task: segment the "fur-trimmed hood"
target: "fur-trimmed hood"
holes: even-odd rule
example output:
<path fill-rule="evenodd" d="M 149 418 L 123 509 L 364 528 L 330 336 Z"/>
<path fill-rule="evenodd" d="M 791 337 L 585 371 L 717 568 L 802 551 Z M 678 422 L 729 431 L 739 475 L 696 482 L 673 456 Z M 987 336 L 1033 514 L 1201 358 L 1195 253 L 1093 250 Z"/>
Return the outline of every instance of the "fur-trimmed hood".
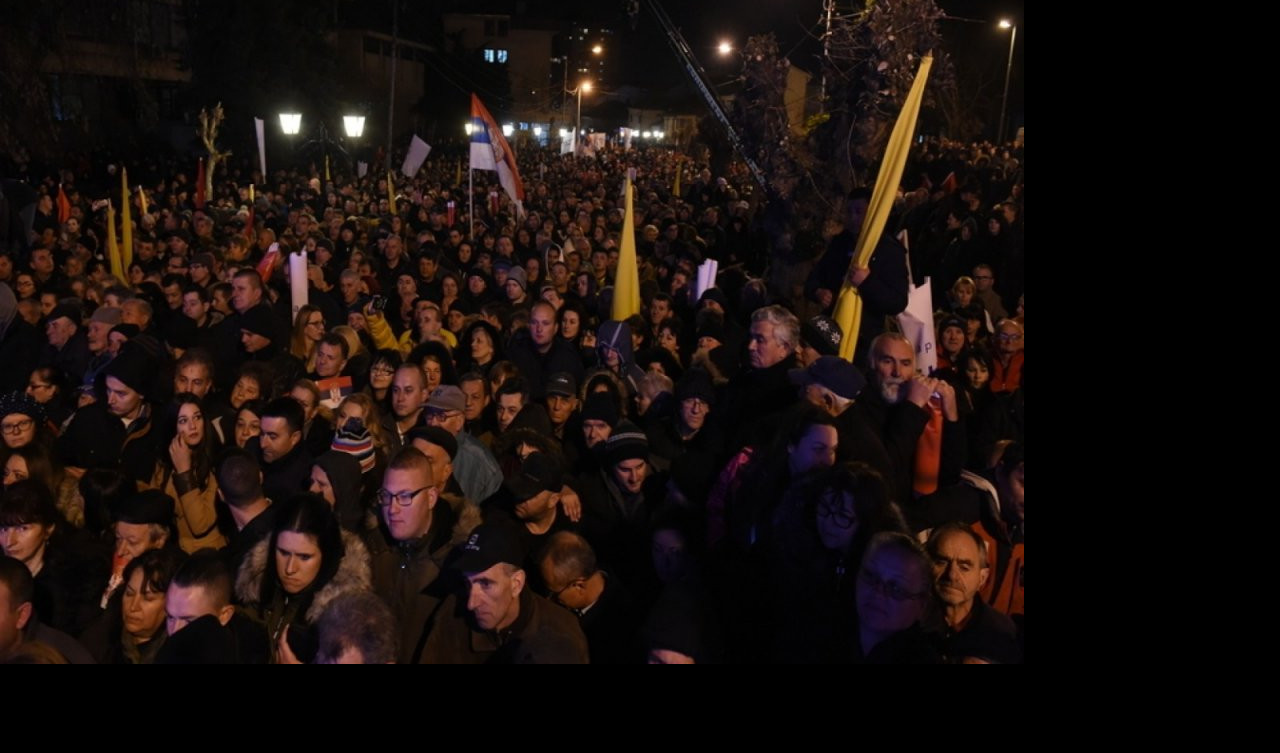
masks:
<path fill-rule="evenodd" d="M 369 553 L 364 543 L 353 533 L 343 530 L 341 534 L 345 552 L 337 570 L 331 580 L 317 591 L 305 615 L 306 622 L 313 623 L 332 601 L 345 593 L 372 590 L 372 578 Z M 236 577 L 235 590 L 237 598 L 246 605 L 255 605 L 259 602 L 263 578 L 268 564 L 269 537 L 261 541 L 250 550 Z"/>

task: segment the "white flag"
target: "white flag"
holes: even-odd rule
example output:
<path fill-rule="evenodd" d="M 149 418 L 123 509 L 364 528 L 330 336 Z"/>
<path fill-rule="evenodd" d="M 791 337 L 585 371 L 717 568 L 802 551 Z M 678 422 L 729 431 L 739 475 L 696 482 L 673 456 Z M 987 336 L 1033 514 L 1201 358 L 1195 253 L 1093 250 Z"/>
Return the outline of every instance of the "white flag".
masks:
<path fill-rule="evenodd" d="M 263 183 L 267 185 L 268 181 L 266 167 L 265 149 L 264 120 L 259 118 L 254 118 L 259 153 L 261 174 Z"/>
<path fill-rule="evenodd" d="M 560 153 L 561 155 L 574 153 L 574 136 L 572 132 L 566 131 L 565 135 L 561 139 L 561 146 Z"/>
<path fill-rule="evenodd" d="M 907 308 L 896 317 L 902 333 L 912 344 L 916 353 L 916 366 L 923 375 L 931 375 L 937 368 L 937 356 L 933 323 L 931 282 L 930 278 L 926 278 L 923 285 L 910 287 Z"/>
<path fill-rule="evenodd" d="M 421 139 L 415 134 L 412 139 L 409 149 L 401 169 L 402 174 L 408 178 L 413 178 L 416 173 L 420 170 L 422 165 L 429 154 L 431 146 Z"/>

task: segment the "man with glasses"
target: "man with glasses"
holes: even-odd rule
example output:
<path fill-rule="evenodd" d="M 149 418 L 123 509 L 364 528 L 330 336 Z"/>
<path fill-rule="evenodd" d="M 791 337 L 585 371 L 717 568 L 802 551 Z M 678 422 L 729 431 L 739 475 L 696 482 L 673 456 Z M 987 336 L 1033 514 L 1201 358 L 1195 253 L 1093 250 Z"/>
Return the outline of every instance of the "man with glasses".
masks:
<path fill-rule="evenodd" d="M 441 588 L 432 588 L 441 574 L 445 558 L 451 549 L 462 541 L 480 522 L 479 510 L 473 505 L 438 504 L 440 496 L 432 464 L 426 455 L 412 447 L 405 447 L 391 458 L 376 497 L 383 526 L 366 537 L 371 556 L 374 590 L 392 610 L 400 629 L 400 663 L 418 663 L 425 636 L 424 631 L 447 593 Z"/>
<path fill-rule="evenodd" d="M 614 664 L 635 663 L 637 659 L 636 643 L 642 616 L 632 596 L 616 576 L 598 567 L 596 556 L 589 543 L 578 534 L 570 531 L 562 531 L 552 535 L 539 556 L 539 571 L 550 599 L 576 614 L 588 642 L 591 664 Z"/>
<path fill-rule="evenodd" d="M 1023 326 L 1013 319 L 1001 319 L 996 327 L 996 333 L 993 338 L 995 346 L 992 371 L 990 378 L 990 390 L 995 393 L 1010 393 L 1019 388 L 1024 357 Z"/>
<path fill-rule="evenodd" d="M 425 422 L 430 426 L 437 426 L 446 430 L 458 441 L 458 451 L 454 461 L 455 477 L 467 498 L 481 504 L 498 490 L 502 481 L 502 473 L 493 455 L 479 439 L 464 431 L 466 398 L 457 386 L 443 385 L 432 392 L 425 408 Z"/>
<path fill-rule="evenodd" d="M 979 264 L 973 270 L 972 275 L 976 288 L 976 297 L 983 305 L 986 311 L 997 321 L 1009 316 L 1003 306 L 1000 296 L 994 289 L 994 273 L 992 267 L 986 264 Z"/>

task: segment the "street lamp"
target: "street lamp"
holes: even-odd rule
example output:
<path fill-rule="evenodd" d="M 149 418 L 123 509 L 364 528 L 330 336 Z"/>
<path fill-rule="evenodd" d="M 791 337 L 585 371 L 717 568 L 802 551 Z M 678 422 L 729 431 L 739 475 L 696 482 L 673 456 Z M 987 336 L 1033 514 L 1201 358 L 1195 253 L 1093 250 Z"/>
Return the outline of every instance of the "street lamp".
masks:
<path fill-rule="evenodd" d="M 1007 108 L 1007 102 L 1010 82 L 1017 28 L 1016 24 L 1006 18 L 999 21 L 999 29 L 1011 29 L 1009 52 L 1001 106 L 997 145 L 1003 145 L 1005 133 L 1005 124 Z"/>
<path fill-rule="evenodd" d="M 348 115 L 343 117 L 345 131 L 350 138 L 356 139 L 361 137 L 365 126 L 365 117 Z"/>
<path fill-rule="evenodd" d="M 322 118 L 318 123 L 318 137 L 312 139 L 301 145 L 298 149 L 304 149 L 319 144 L 322 154 L 326 157 L 331 146 L 350 161 L 352 159 L 339 141 L 330 139 L 325 122 Z M 302 113 L 279 113 L 279 117 L 282 131 L 286 136 L 296 136 L 301 132 L 302 122 Z M 349 139 L 357 139 L 362 136 L 366 118 L 358 115 L 343 115 L 344 131 Z"/>
<path fill-rule="evenodd" d="M 733 50 L 732 44 L 729 41 L 725 40 L 720 42 L 717 48 L 719 55 L 724 56 L 728 56 Z"/>
<path fill-rule="evenodd" d="M 592 88 L 592 83 L 587 80 L 583 80 L 576 89 L 567 92 L 577 97 L 577 112 L 576 125 L 574 137 L 574 151 L 577 152 L 577 147 L 579 135 L 581 131 L 581 112 L 582 94 L 585 92 L 590 92 Z"/>

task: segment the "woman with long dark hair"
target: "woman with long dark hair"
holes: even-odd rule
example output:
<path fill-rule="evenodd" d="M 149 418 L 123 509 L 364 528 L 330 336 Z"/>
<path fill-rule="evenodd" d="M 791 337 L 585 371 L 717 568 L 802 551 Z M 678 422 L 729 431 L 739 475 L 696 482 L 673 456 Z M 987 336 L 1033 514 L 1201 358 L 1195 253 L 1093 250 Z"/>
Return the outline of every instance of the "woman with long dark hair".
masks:
<path fill-rule="evenodd" d="M 253 548 L 241 567 L 236 579 L 235 593 L 252 617 L 262 623 L 271 641 L 272 659 L 275 663 L 290 659 L 290 653 L 308 662 L 314 653 L 314 640 L 305 640 L 311 635 L 309 629 L 327 605 L 341 594 L 371 590 L 371 575 L 368 551 L 358 537 L 341 529 L 332 507 L 319 494 L 297 494 L 278 507 L 270 536 Z M 293 634 L 291 639 L 285 635 L 288 628 Z"/>
<path fill-rule="evenodd" d="M 179 393 L 169 404 L 163 428 L 163 442 L 151 484 L 176 500 L 175 517 L 180 549 L 189 553 L 208 547 L 220 549 L 228 543 L 217 527 L 216 497 L 217 485 L 213 470 L 216 440 L 209 428 L 202 399 L 191 393 Z"/>

